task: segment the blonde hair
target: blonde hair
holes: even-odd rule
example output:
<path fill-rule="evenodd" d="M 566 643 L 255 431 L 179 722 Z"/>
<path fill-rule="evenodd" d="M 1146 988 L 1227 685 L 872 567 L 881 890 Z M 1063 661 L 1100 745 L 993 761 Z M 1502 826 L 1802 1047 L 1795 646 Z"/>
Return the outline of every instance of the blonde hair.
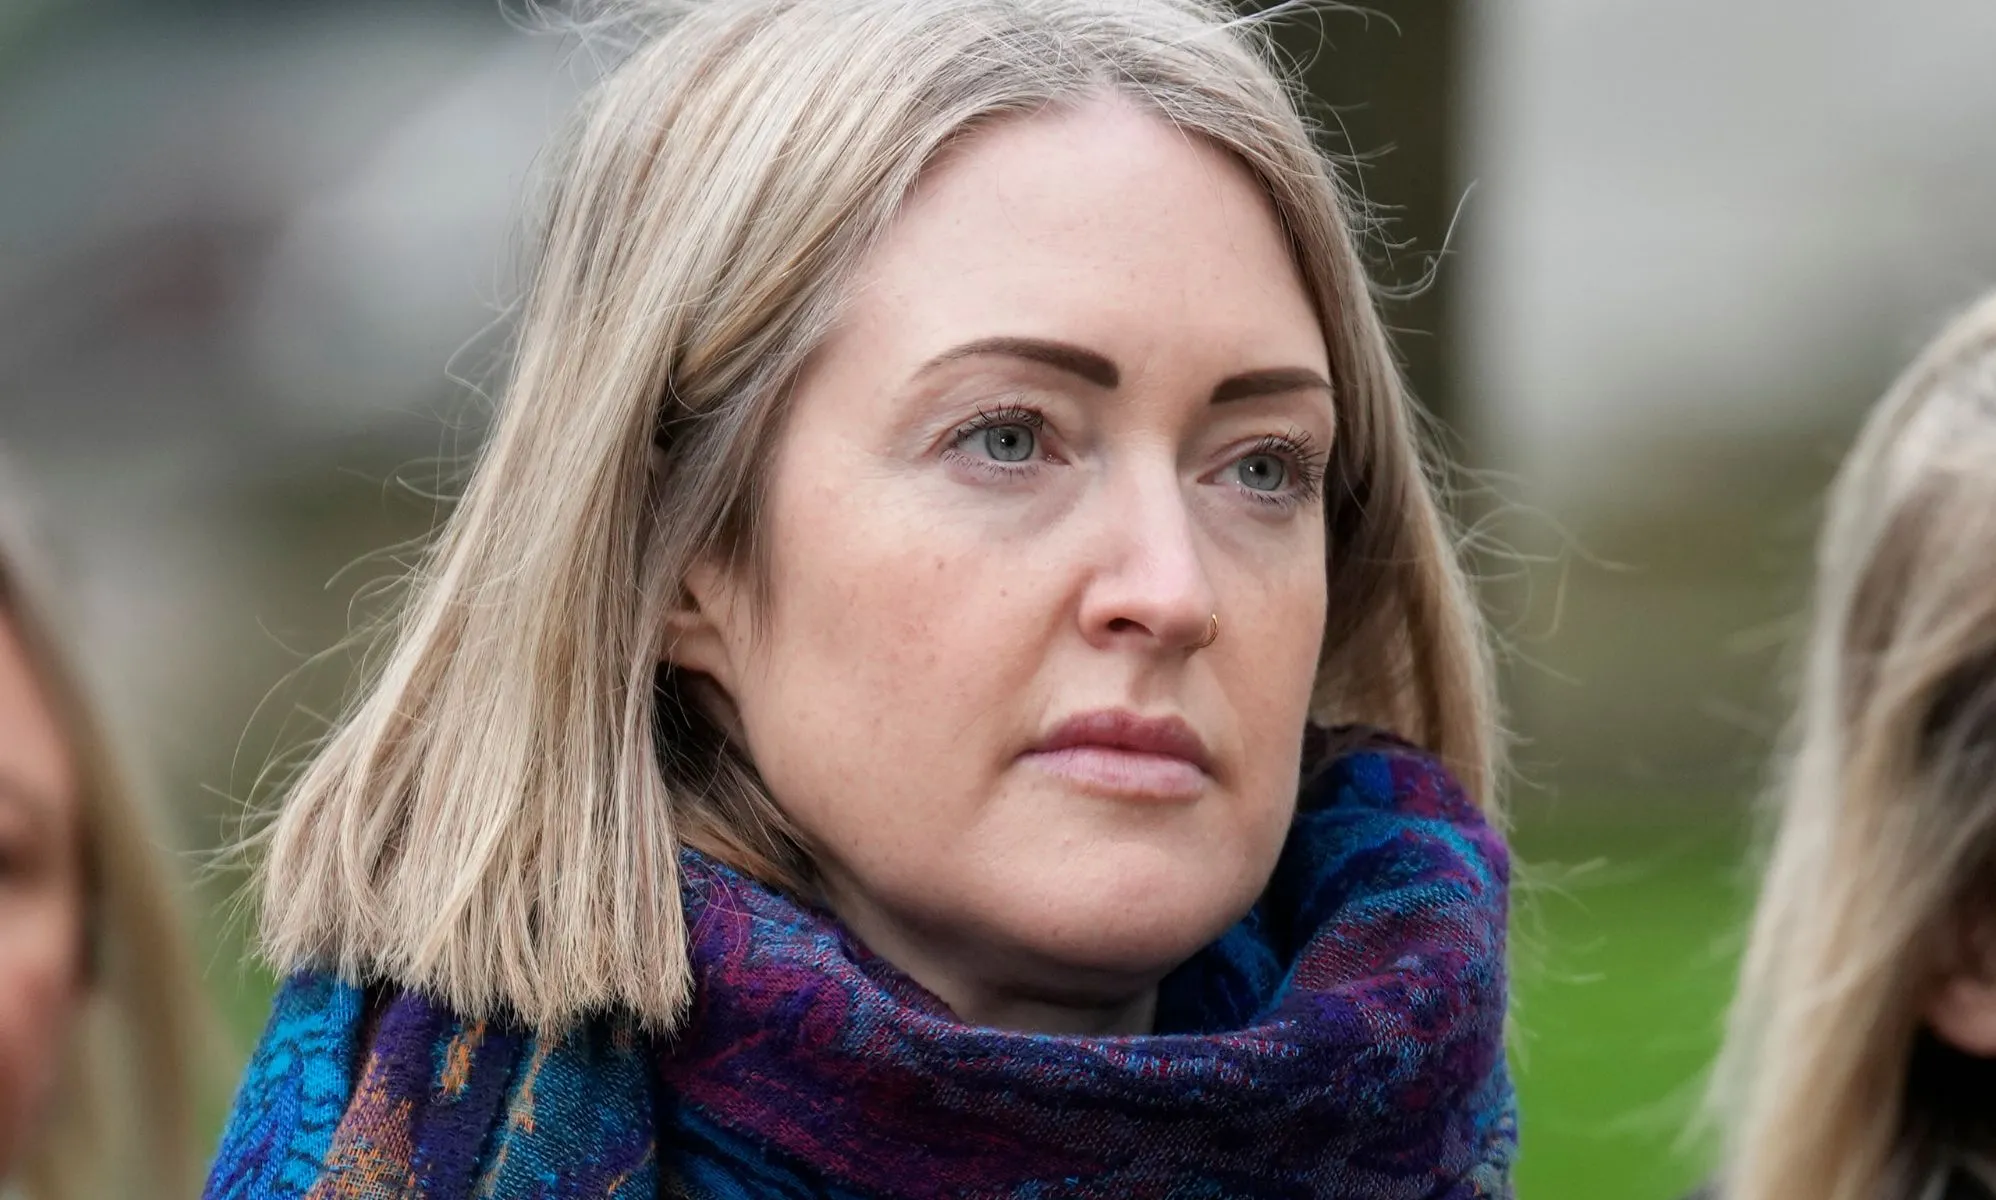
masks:
<path fill-rule="evenodd" d="M 1388 726 L 1446 756 L 1476 796 L 1489 798 L 1498 758 L 1483 631 L 1417 444 L 1410 405 L 1372 301 L 1338 187 L 1254 31 L 1217 0 L 713 0 L 674 6 L 592 93 L 557 174 L 503 409 L 461 500 L 419 570 L 379 671 L 294 785 L 268 833 L 262 904 L 264 944 L 280 970 L 315 966 L 422 990 L 471 1015 L 503 1010 L 536 1027 L 558 1028 L 590 1012 L 620 1006 L 654 1027 L 672 1027 L 690 996 L 676 860 L 682 844 L 703 848 L 782 886 L 802 887 L 811 867 L 748 763 L 659 665 L 663 625 L 690 565 L 708 555 L 742 566 L 766 589 L 757 540 L 765 484 L 755 470 L 781 431 L 787 386 L 837 317 L 844 284 L 938 151 L 978 126 L 1108 92 L 1231 151 L 1266 187 L 1323 322 L 1341 414 L 1328 508 L 1330 611 L 1315 705 L 1319 720 Z"/>
<path fill-rule="evenodd" d="M 1794 747 L 1780 791 L 1778 825 L 1714 1095 L 1728 1137 L 1728 1200 L 1863 1200 L 1911 1192 L 1936 1166 L 1928 1132 L 1948 1120 L 1908 1077 L 1922 1039 L 1920 1005 L 1961 953 L 1965 909 L 1988 901 L 1996 884 L 1996 295 L 1950 327 L 1901 378 L 1865 426 L 1832 491 L 1819 551 L 1819 574 Z"/>
<path fill-rule="evenodd" d="M 208 1036 L 205 1002 L 192 971 L 171 876 L 151 836 L 151 824 L 115 753 L 103 719 L 58 632 L 54 614 L 63 611 L 36 562 L 18 505 L 0 485 L 0 616 L 22 641 L 38 685 L 51 707 L 77 771 L 79 804 L 78 835 L 84 858 L 87 944 L 79 949 L 90 983 L 53 1102 L 16 1169 L 26 1197 L 49 1200 L 110 1194 L 192 1195 L 199 1181 L 193 1136 L 201 1054 Z"/>

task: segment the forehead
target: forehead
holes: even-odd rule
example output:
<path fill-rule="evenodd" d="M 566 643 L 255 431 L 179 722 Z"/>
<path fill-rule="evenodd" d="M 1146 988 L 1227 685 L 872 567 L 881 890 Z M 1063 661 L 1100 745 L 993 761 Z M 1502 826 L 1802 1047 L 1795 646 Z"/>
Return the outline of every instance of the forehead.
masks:
<path fill-rule="evenodd" d="M 1151 341 L 1190 338 L 1236 369 L 1242 356 L 1328 369 L 1321 326 L 1273 207 L 1259 180 L 1232 154 L 1123 98 L 1104 97 L 990 125 L 965 137 L 932 166 L 863 269 L 851 316 L 855 324 L 877 320 L 900 341 L 934 343 L 993 331 L 1063 337 L 1142 358 L 1144 345 L 1117 345 L 1148 329 Z"/>
<path fill-rule="evenodd" d="M 48 808 L 64 808 L 74 804 L 76 781 L 71 752 L 13 615 L 0 608 L 0 805 L 28 804 Z"/>

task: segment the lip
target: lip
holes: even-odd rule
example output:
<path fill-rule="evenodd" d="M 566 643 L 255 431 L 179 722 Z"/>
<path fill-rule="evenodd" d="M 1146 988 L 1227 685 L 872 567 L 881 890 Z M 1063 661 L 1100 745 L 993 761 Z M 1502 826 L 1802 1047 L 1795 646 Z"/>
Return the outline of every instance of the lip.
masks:
<path fill-rule="evenodd" d="M 1084 790 L 1119 797 L 1183 801 L 1201 795 L 1210 781 L 1211 755 L 1194 730 L 1177 716 L 1147 717 L 1125 710 L 1100 710 L 1079 714 L 1064 721 L 1023 757 L 1027 760 Z"/>

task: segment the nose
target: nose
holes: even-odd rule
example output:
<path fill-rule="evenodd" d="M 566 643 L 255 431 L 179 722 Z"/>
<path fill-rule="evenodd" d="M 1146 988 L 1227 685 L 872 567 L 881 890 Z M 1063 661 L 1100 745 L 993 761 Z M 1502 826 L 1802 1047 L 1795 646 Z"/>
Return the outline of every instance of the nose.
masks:
<path fill-rule="evenodd" d="M 1123 471 L 1122 478 L 1105 483 L 1107 492 L 1098 508 L 1097 554 L 1080 606 L 1080 622 L 1090 643 L 1104 648 L 1136 642 L 1168 649 L 1194 649 L 1205 642 L 1218 604 L 1195 522 L 1175 470 L 1162 463 L 1156 469 Z"/>

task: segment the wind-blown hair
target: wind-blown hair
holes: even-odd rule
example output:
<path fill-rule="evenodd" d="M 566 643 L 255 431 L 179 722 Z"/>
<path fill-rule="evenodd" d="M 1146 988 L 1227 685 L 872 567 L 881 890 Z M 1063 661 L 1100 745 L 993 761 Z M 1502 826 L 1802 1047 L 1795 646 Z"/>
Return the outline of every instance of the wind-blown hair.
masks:
<path fill-rule="evenodd" d="M 1820 545 L 1815 605 L 1792 755 L 1779 790 L 1778 824 L 1713 1098 L 1728 1140 L 1726 1200 L 1863 1200 L 1918 1195 L 1946 1156 L 1961 1149 L 1957 1134 L 1996 1115 L 1987 1073 L 1973 1096 L 1948 1083 L 1975 1065 L 1922 1031 L 1921 1007 L 1951 970 L 1995 967 L 1966 952 L 1996 898 L 1996 295 L 1957 320 L 1910 368 L 1871 416 L 1834 485 Z"/>
<path fill-rule="evenodd" d="M 1417 440 L 1414 415 L 1373 303 L 1337 181 L 1275 70 L 1262 31 L 1217 0 L 713 0 L 669 6 L 592 93 L 559 165 L 500 415 L 464 492 L 421 567 L 377 673 L 297 780 L 269 830 L 261 901 L 265 947 L 280 969 L 316 966 L 424 990 L 468 1015 L 502 1012 L 550 1029 L 611 1005 L 669 1029 L 691 994 L 676 865 L 680 846 L 697 846 L 780 886 L 808 887 L 812 866 L 748 762 L 659 665 L 665 620 L 696 560 L 739 565 L 767 597 L 758 533 L 789 385 L 838 317 L 847 282 L 938 152 L 981 126 L 1110 93 L 1230 152 L 1260 181 L 1285 232 L 1327 338 L 1339 422 L 1327 505 L 1329 618 L 1313 708 L 1318 720 L 1385 725 L 1438 751 L 1487 802 L 1498 760 L 1484 634 Z"/>
<path fill-rule="evenodd" d="M 32 544 L 21 502 L 0 469 L 0 615 L 24 645 L 29 665 L 74 764 L 78 789 L 77 833 L 83 859 L 86 944 L 77 949 L 88 977 L 52 1101 L 21 1155 L 16 1179 L 26 1200 L 63 1200 L 140 1191 L 153 1197 L 192 1196 L 196 1189 L 196 1154 L 192 1137 L 210 1029 L 180 920 L 180 899 L 151 835 L 152 824 L 119 759 L 106 725 L 57 625 L 64 608 Z"/>

